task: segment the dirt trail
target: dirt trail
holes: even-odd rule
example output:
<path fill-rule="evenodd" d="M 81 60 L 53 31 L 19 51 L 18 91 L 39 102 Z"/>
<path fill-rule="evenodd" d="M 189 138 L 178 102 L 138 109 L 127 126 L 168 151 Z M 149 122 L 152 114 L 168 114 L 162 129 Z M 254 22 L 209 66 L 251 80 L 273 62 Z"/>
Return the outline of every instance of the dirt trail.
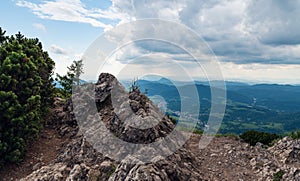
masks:
<path fill-rule="evenodd" d="M 258 179 L 256 174 L 249 164 L 250 160 L 254 157 L 255 153 L 250 151 L 248 144 L 242 142 L 238 139 L 234 137 L 217 137 L 213 138 L 211 142 L 207 147 L 203 149 L 199 149 L 199 141 L 202 136 L 194 134 L 191 138 L 186 145 L 186 148 L 192 152 L 199 161 L 197 168 L 200 172 L 203 178 L 209 180 L 226 180 L 230 181 L 239 180 L 256 180 Z"/>
<path fill-rule="evenodd" d="M 28 148 L 27 153 L 23 161 L 17 164 L 7 164 L 4 169 L 0 171 L 0 176 L 1 180 L 18 180 L 21 178 L 25 177 L 42 166 L 44 165 L 48 165 L 51 161 L 55 159 L 59 151 L 63 144 L 67 142 L 66 138 L 61 138 L 58 134 L 55 128 L 49 127 L 45 127 L 42 131 L 39 138 L 31 143 L 31 144 Z"/>

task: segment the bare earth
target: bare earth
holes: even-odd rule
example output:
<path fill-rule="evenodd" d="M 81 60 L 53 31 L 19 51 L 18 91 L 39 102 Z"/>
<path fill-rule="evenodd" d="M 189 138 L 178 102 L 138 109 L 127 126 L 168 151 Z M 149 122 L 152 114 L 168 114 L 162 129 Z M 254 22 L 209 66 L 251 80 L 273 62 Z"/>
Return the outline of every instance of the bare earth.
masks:
<path fill-rule="evenodd" d="M 25 160 L 18 164 L 10 164 L 6 165 L 4 169 L 0 171 L 0 180 L 18 180 L 29 175 L 32 171 L 37 169 L 42 166 L 47 165 L 56 158 L 61 148 L 67 141 L 67 139 L 60 136 L 54 128 L 49 127 L 45 127 L 41 133 L 40 137 L 29 146 L 27 153 L 24 159 Z"/>
<path fill-rule="evenodd" d="M 203 149 L 199 149 L 199 141 L 202 136 L 194 134 L 186 145 L 186 148 L 192 152 L 198 159 L 200 163 L 195 167 L 202 172 L 202 177 L 208 180 L 217 180 L 221 178 L 224 180 L 257 180 L 257 176 L 250 167 L 249 162 L 253 154 L 249 152 L 249 146 L 232 137 L 220 137 L 214 138 L 207 148 Z M 25 177 L 35 170 L 44 165 L 48 165 L 51 161 L 55 159 L 62 146 L 66 143 L 66 139 L 60 137 L 55 129 L 47 127 L 42 132 L 40 138 L 31 144 L 33 145 L 29 147 L 28 153 L 25 158 L 24 161 L 19 164 L 11 164 L 6 166 L 5 169 L 0 172 L 0 177 L 4 180 L 16 180 Z"/>

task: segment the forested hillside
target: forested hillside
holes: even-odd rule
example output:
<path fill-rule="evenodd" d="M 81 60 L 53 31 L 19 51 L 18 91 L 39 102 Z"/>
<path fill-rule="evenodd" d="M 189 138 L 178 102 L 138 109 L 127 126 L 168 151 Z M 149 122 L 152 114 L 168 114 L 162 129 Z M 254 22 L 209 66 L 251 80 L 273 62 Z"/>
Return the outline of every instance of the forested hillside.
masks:
<path fill-rule="evenodd" d="M 300 101 L 299 97 L 300 93 L 300 86 L 271 84 L 264 84 L 250 85 L 245 83 L 233 82 L 225 82 L 226 84 L 227 103 L 224 118 L 219 133 L 234 133 L 239 134 L 249 130 L 265 131 L 268 132 L 283 134 L 300 129 L 300 123 L 299 119 L 300 109 Z M 174 80 L 172 81 L 165 78 L 162 78 L 156 81 L 142 80 L 138 80 L 138 84 L 142 92 L 147 92 L 148 96 L 160 95 L 166 103 L 167 112 L 175 118 L 181 116 L 178 114 L 181 110 L 181 97 L 178 90 L 185 92 L 185 95 L 189 95 L 189 91 L 195 86 L 198 92 L 200 104 L 198 129 L 203 130 L 208 119 L 210 111 L 211 101 L 211 87 L 209 86 L 209 82 L 201 82 L 197 81 L 193 82 L 179 82 Z M 129 82 L 124 81 L 125 86 Z M 188 97 L 184 97 L 185 100 L 190 98 Z M 188 124 L 189 120 L 184 120 Z M 188 113 L 181 113 L 182 114 L 190 114 Z"/>

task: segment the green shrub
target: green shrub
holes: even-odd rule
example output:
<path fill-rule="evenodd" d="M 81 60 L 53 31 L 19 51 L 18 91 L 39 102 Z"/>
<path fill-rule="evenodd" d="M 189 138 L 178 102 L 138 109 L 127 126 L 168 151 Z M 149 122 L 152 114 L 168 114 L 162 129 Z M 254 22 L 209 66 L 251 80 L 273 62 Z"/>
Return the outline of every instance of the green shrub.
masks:
<path fill-rule="evenodd" d="M 115 165 L 114 167 L 113 165 L 107 173 L 108 177 L 110 177 L 114 172 L 115 174 L 116 169 Z"/>
<path fill-rule="evenodd" d="M 240 135 L 240 138 L 244 140 L 244 141 L 248 143 L 252 146 L 257 145 L 255 144 L 259 142 L 265 145 L 269 145 L 270 146 L 273 141 L 277 139 L 281 138 L 281 135 L 269 133 L 264 132 L 260 132 L 253 130 L 249 130 L 251 131 L 244 132 L 244 133 Z"/>
<path fill-rule="evenodd" d="M 275 173 L 274 173 L 273 177 L 273 181 L 281 181 L 283 177 L 284 173 L 285 172 L 281 170 L 279 171 Z"/>
<path fill-rule="evenodd" d="M 80 85 L 80 76 L 83 72 L 83 65 L 82 60 L 77 60 L 79 61 L 73 61 L 73 63 L 68 67 L 66 68 L 68 69 L 67 74 L 62 76 L 63 75 L 56 74 L 56 81 L 63 87 L 61 88 L 56 88 L 58 89 L 54 92 L 58 93 L 58 96 L 62 98 L 69 98 L 71 95 L 73 86 Z"/>
<path fill-rule="evenodd" d="M 205 132 L 202 130 L 196 129 L 192 132 L 196 134 L 197 134 L 201 135 Z"/>
<path fill-rule="evenodd" d="M 166 115 L 169 120 L 175 125 L 177 124 L 178 120 L 175 118 L 171 116 L 167 113 Z"/>
<path fill-rule="evenodd" d="M 3 36 L 5 35 L 0 27 L 0 102 L 0 158 L 0 165 L 8 161 L 11 162 L 18 162 L 23 158 L 28 142 L 35 138 L 38 134 L 41 127 L 40 120 L 41 116 L 46 113 L 53 100 L 53 89 L 54 89 L 51 76 L 52 76 L 54 67 L 54 62 L 49 58 L 48 53 L 42 50 L 42 45 L 38 39 L 30 39 L 26 38 L 20 33 L 10 37 Z"/>
<path fill-rule="evenodd" d="M 299 139 L 300 137 L 300 130 L 296 130 L 298 131 L 293 131 L 288 135 L 293 139 Z"/>

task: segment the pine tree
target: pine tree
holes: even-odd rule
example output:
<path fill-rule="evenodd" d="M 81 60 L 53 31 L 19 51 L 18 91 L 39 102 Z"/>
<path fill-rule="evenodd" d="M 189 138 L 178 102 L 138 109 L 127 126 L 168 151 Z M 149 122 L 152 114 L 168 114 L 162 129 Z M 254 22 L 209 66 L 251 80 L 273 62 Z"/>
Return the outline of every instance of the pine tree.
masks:
<path fill-rule="evenodd" d="M 72 91 L 72 87 L 76 85 L 80 85 L 80 77 L 83 72 L 83 65 L 82 60 L 78 60 L 80 61 L 73 61 L 73 63 L 69 66 L 71 67 L 67 67 L 68 69 L 68 70 L 67 74 L 62 76 L 58 74 L 57 75 L 56 81 L 63 87 L 63 92 L 64 96 L 68 97 L 71 95 Z"/>
<path fill-rule="evenodd" d="M 7 161 L 16 162 L 22 159 L 26 150 L 26 146 L 31 140 L 37 136 L 41 127 L 40 120 L 46 110 L 51 104 L 53 96 L 53 81 L 51 77 L 53 73 L 54 63 L 49 57 L 47 53 L 42 50 L 42 46 L 38 39 L 29 39 L 24 36 L 20 32 L 14 36 L 8 37 L 5 36 L 5 32 L 0 27 L 0 102 L 1 100 L 0 109 L 0 165 Z"/>
<path fill-rule="evenodd" d="M 0 28 L 0 44 L 1 44 L 7 40 L 8 38 L 9 37 L 5 36 L 6 31 L 3 31 L 1 27 Z"/>

